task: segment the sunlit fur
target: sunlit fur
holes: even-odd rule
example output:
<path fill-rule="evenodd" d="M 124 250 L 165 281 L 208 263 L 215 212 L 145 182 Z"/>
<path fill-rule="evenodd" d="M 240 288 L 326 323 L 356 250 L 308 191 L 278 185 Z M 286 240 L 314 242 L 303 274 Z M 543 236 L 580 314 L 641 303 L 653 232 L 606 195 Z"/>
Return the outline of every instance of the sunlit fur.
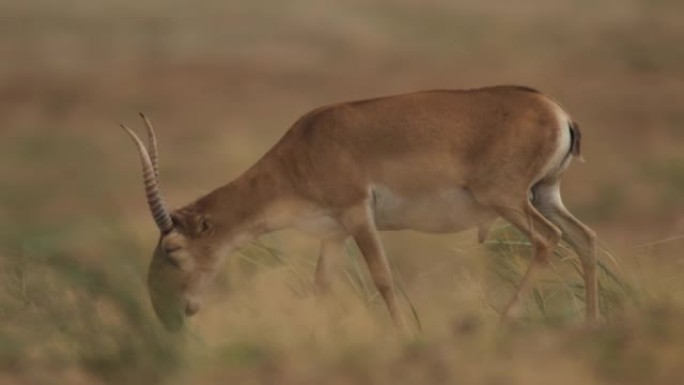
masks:
<path fill-rule="evenodd" d="M 192 314 L 199 310 L 199 294 L 219 267 L 220 260 L 234 249 L 265 233 L 287 227 L 295 227 L 321 239 L 322 245 L 315 281 L 321 290 L 327 290 L 333 257 L 340 255 L 347 239 L 354 238 L 369 267 L 372 277 L 396 324 L 402 324 L 402 315 L 397 306 L 391 275 L 377 231 L 403 229 L 444 233 L 479 227 L 479 239 L 484 239 L 489 224 L 498 216 L 506 219 L 528 236 L 533 247 L 533 258 L 528 272 L 503 315 L 507 317 L 529 290 L 536 267 L 543 264 L 562 237 L 576 250 L 583 267 L 587 293 L 587 318 L 594 321 L 598 314 L 596 286 L 594 233 L 567 212 L 561 202 L 558 186 L 562 174 L 573 155 L 579 155 L 579 130 L 557 103 L 535 90 L 523 87 L 501 86 L 471 90 L 455 91 L 437 90 L 338 104 L 316 109 L 301 117 L 266 154 L 240 177 L 172 213 L 174 229 L 161 237 L 149 269 L 149 289 L 154 307 L 163 323 L 171 330 L 180 329 L 185 314 Z"/>

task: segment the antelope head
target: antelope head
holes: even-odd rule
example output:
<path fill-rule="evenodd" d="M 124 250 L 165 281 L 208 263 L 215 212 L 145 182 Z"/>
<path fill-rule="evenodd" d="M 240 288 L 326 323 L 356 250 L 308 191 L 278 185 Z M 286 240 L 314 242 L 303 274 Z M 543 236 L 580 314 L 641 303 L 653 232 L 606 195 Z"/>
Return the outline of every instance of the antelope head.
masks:
<path fill-rule="evenodd" d="M 183 326 L 185 317 L 195 314 L 200 308 L 199 295 L 202 289 L 215 273 L 219 260 L 212 241 L 213 229 L 207 217 L 195 210 L 190 206 L 173 212 L 169 212 L 159 191 L 156 140 L 153 128 L 150 122 L 144 115 L 140 114 L 146 126 L 150 145 L 149 152 L 135 133 L 125 125 L 120 125 L 130 135 L 139 151 L 148 206 L 160 232 L 160 236 L 148 270 L 148 290 L 155 312 L 168 331 L 177 331 Z"/>

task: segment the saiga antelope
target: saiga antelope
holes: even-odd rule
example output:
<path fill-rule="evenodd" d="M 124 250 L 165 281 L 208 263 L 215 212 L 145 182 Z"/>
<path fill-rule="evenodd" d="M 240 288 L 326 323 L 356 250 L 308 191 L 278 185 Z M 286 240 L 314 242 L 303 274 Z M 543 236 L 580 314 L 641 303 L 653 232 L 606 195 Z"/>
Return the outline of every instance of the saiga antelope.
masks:
<path fill-rule="evenodd" d="M 498 217 L 504 218 L 529 238 L 533 255 L 527 271 L 501 317 L 506 318 L 530 290 L 535 272 L 546 263 L 561 237 L 575 250 L 581 262 L 586 291 L 586 318 L 592 322 L 598 315 L 595 245 L 595 233 L 570 214 L 561 201 L 559 182 L 572 157 L 580 155 L 580 130 L 557 103 L 532 88 L 510 86 L 500 86 L 470 90 L 421 92 L 338 104 L 318 108 L 301 117 L 261 159 L 238 178 L 178 210 L 168 212 L 159 191 L 156 142 L 151 122 L 143 116 L 150 140 L 148 151 L 135 133 L 122 124 L 137 145 L 142 163 L 147 202 L 161 234 L 148 271 L 148 286 L 154 309 L 167 330 L 178 330 L 186 317 L 199 311 L 199 295 L 218 268 L 222 256 L 265 233 L 292 226 L 322 239 L 314 281 L 321 290 L 328 289 L 333 259 L 344 253 L 345 240 L 353 238 L 367 263 L 371 276 L 395 323 L 403 324 L 391 276 L 378 231 L 407 229 L 436 233 L 455 232 L 477 226 L 482 239 L 490 223 Z"/>

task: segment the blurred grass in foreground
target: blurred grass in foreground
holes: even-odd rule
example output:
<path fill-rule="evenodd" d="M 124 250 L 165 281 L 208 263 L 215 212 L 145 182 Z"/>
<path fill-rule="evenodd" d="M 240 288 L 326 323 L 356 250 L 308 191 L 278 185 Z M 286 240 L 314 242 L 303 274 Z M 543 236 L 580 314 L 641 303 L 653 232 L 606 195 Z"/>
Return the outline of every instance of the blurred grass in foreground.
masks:
<path fill-rule="evenodd" d="M 1 251 L 0 257 L 0 367 L 6 373 L 12 373 L 38 383 L 60 383 L 60 378 L 53 375 L 63 374 L 70 368 L 79 368 L 99 379 L 114 383 L 128 382 L 139 383 L 157 381 L 173 371 L 180 359 L 177 339 L 162 332 L 150 311 L 145 297 L 141 271 L 130 264 L 130 250 L 125 251 L 124 243 L 107 255 L 96 255 L 95 258 L 104 258 L 108 263 L 94 263 L 81 255 L 71 255 L 64 251 L 37 246 L 27 247 L 20 251 Z"/>
<path fill-rule="evenodd" d="M 109 234 L 103 265 L 50 247 L 25 248 L 23 252 L 4 251 L 0 260 L 0 383 L 9 383 L 133 383 L 223 383 L 227 381 L 288 384 L 313 383 L 349 383 L 394 384 L 455 382 L 468 383 L 574 383 L 669 384 L 679 377 L 684 349 L 683 313 L 670 304 L 634 292 L 628 279 L 618 272 L 607 252 L 601 252 L 600 287 L 603 325 L 593 328 L 582 327 L 583 289 L 575 261 L 566 248 L 559 248 L 548 275 L 540 279 L 532 298 L 525 303 L 527 311 L 518 327 L 498 329 L 496 317 L 471 309 L 455 314 L 434 308 L 430 303 L 409 303 L 418 321 L 422 310 L 442 314 L 443 330 L 426 330 L 410 339 L 396 336 L 355 249 L 351 248 L 337 289 L 328 299 L 315 298 L 311 282 L 315 259 L 285 256 L 274 248 L 275 236 L 249 246 L 235 259 L 243 281 L 235 291 L 233 281 L 225 285 L 227 300 L 210 299 L 205 319 L 197 320 L 184 335 L 170 335 L 163 331 L 150 310 L 144 285 L 145 270 L 130 256 L 141 253 L 123 234 Z M 488 273 L 480 278 L 488 288 L 485 307 L 508 299 L 524 270 L 530 246 L 507 226 L 495 230 L 486 244 Z M 407 301 L 411 294 L 411 286 L 398 282 Z M 454 290 L 445 286 L 434 290 Z"/>

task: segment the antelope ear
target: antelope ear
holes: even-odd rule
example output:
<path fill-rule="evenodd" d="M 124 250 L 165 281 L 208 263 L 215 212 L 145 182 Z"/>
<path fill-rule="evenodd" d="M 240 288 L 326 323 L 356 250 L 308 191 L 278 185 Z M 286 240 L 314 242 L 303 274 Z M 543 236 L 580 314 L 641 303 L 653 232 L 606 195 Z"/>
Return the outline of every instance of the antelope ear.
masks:
<path fill-rule="evenodd" d="M 204 235 L 209 233 L 213 230 L 213 226 L 211 221 L 208 216 L 203 214 L 194 213 L 187 216 L 186 221 L 186 227 L 189 232 L 194 235 Z"/>
<path fill-rule="evenodd" d="M 202 216 L 199 222 L 199 233 L 201 234 L 205 234 L 211 232 L 213 229 L 213 224 L 207 215 L 202 215 Z"/>

